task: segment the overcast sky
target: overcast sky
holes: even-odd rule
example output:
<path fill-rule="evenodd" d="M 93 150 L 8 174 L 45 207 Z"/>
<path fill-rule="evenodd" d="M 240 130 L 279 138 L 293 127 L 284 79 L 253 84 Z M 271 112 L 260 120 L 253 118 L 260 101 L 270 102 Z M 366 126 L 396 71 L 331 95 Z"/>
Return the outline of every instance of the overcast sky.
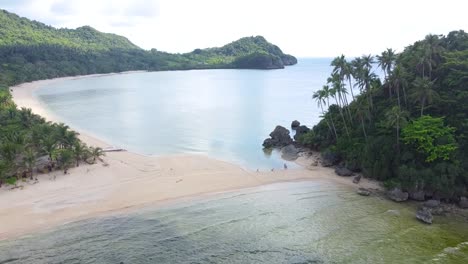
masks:
<path fill-rule="evenodd" d="M 84 25 L 89 25 L 101 31 L 124 35 L 136 44 L 146 49 L 155 48 L 159 50 L 171 52 L 187 52 L 197 48 L 220 46 L 244 36 L 262 35 L 288 53 L 301 57 L 332 57 L 342 53 L 348 56 L 376 53 L 390 47 L 400 51 L 406 46 L 430 33 L 445 34 L 452 30 L 462 29 L 468 32 L 468 0 L 317 0 L 131 0 L 0 0 L 0 8 L 58 27 L 75 28 Z"/>

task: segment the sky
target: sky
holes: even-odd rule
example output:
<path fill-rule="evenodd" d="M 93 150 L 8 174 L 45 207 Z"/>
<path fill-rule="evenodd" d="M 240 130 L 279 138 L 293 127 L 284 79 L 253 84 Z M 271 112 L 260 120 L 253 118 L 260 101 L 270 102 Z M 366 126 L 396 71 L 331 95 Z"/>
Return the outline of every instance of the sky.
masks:
<path fill-rule="evenodd" d="M 195 49 L 220 46 L 246 36 L 262 35 L 269 41 L 277 45 L 285 52 L 300 57 L 332 57 L 342 54 L 349 56 L 359 56 L 365 54 L 377 54 L 389 47 L 398 51 L 429 34 L 446 34 L 451 31 L 460 29 L 468 31 L 468 20 L 466 14 L 468 7 L 468 0 L 319 0 L 148 0 L 0 0 L 0 8 L 57 27 L 74 28 L 85 25 L 89 25 L 101 31 L 122 35 L 139 46 L 146 49 L 155 48 L 162 51 L 173 52 L 189 52 Z"/>

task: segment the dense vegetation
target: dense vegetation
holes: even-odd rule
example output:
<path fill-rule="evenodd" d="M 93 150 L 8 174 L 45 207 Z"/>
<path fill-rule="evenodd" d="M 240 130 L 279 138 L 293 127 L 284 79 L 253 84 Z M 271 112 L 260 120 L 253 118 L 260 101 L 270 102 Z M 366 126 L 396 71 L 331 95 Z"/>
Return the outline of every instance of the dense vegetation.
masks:
<path fill-rule="evenodd" d="M 102 149 L 89 147 L 80 142 L 76 133 L 63 124 L 53 124 L 32 113 L 30 109 L 17 109 L 12 100 L 7 87 L 24 82 L 57 77 L 136 70 L 146 70 L 151 71 L 220 68 L 238 68 L 275 69 L 298 63 L 294 57 L 283 53 L 277 46 L 273 45 L 260 36 L 243 38 L 220 48 L 198 49 L 186 54 L 172 54 L 154 50 L 144 50 L 133 44 L 126 38 L 112 34 L 102 33 L 88 26 L 73 29 L 58 29 L 0 10 L 0 186 L 5 182 L 13 184 L 19 179 L 28 177 L 32 179 L 36 172 L 48 172 L 55 169 L 62 169 L 66 172 L 70 166 L 78 166 L 82 162 L 93 163 L 103 154 Z"/>
<path fill-rule="evenodd" d="M 440 198 L 454 198 L 468 194 L 468 34 L 463 31 L 453 31 L 446 36 L 430 35 L 408 47 L 398 55 L 391 48 L 375 57 L 369 55 L 356 58 L 348 62 L 344 56 L 336 57 L 332 63 L 334 69 L 326 84 L 322 89 L 315 92 L 313 96 L 323 111 L 323 119 L 307 134 L 302 137 L 301 141 L 323 151 L 324 155 L 329 157 L 355 171 L 362 171 L 365 176 L 384 181 L 389 187 L 396 186 L 411 191 L 425 191 L 427 195 Z M 383 76 L 379 76 L 373 72 L 373 65 L 380 67 Z M 352 91 L 357 88 L 359 93 Z"/>
<path fill-rule="evenodd" d="M 61 124 L 54 124 L 46 121 L 41 117 L 32 113 L 30 109 L 17 109 L 11 99 L 10 93 L 6 90 L 0 90 L 0 187 L 4 182 L 15 184 L 18 179 L 29 178 L 32 180 L 35 173 L 44 172 L 50 172 L 56 169 L 61 169 L 66 173 L 69 167 L 74 166 L 78 166 L 82 162 L 93 163 L 103 155 L 103 150 L 99 148 L 88 147 L 78 139 L 76 132 L 69 130 L 68 126 Z"/>

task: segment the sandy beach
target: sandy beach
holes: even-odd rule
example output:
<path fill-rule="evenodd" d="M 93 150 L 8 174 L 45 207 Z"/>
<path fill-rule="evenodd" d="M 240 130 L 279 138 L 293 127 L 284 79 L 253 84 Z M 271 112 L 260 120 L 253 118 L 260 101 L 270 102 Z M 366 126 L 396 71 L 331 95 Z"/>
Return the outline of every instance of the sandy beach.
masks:
<path fill-rule="evenodd" d="M 332 169 L 319 166 L 309 166 L 313 160 L 301 157 L 298 161 L 304 168 L 272 171 L 248 171 L 239 166 L 200 155 L 178 155 L 159 157 L 149 157 L 129 152 L 108 152 L 104 159 L 105 164 L 85 165 L 70 169 L 69 174 L 65 175 L 60 171 L 38 176 L 39 183 L 22 182 L 23 187 L 11 190 L 6 187 L 0 188 L 0 240 L 15 237 L 49 228 L 72 221 L 101 215 L 112 212 L 207 194 L 230 191 L 238 189 L 285 181 L 318 180 L 345 185 L 355 189 L 359 187 L 378 188 L 377 184 L 364 179 L 358 184 L 353 184 L 351 178 L 337 177 Z M 34 90 L 45 85 L 63 80 L 84 77 L 68 77 L 27 83 L 11 88 L 14 100 L 18 107 L 32 108 L 33 112 L 44 117 L 49 121 L 60 122 L 59 118 L 50 113 L 33 95 Z M 90 146 L 109 147 L 107 143 L 80 130 L 73 128 L 80 133 L 80 138 Z"/>

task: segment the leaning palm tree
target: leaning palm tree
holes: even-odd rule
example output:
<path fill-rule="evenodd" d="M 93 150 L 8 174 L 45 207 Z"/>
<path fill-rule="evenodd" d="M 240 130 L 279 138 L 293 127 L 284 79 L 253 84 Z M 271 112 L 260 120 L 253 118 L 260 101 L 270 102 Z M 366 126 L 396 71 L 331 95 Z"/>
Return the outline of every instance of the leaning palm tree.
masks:
<path fill-rule="evenodd" d="M 337 138 L 336 128 L 335 128 L 333 123 L 333 128 L 329 123 L 324 110 L 323 105 L 326 104 L 325 98 L 326 94 L 327 93 L 323 90 L 319 90 L 315 92 L 314 91 L 313 98 L 317 101 L 317 105 L 320 107 L 322 114 L 322 115 L 331 133 L 335 135 L 335 138 Z"/>
<path fill-rule="evenodd" d="M 410 96 L 414 101 L 420 103 L 421 105 L 421 110 L 420 115 L 423 116 L 426 104 L 428 104 L 432 103 L 434 99 L 438 97 L 438 96 L 437 92 L 433 89 L 434 85 L 434 81 L 432 81 L 427 77 L 419 78 L 418 76 L 413 83 L 414 88 L 413 86 L 412 92 Z"/>
<path fill-rule="evenodd" d="M 385 113 L 386 123 L 388 127 L 395 128 L 396 130 L 396 137 L 397 147 L 398 153 L 400 150 L 399 144 L 400 132 L 400 128 L 406 124 L 409 116 L 409 113 L 406 111 L 402 111 L 399 107 L 395 106 L 392 109 Z"/>

